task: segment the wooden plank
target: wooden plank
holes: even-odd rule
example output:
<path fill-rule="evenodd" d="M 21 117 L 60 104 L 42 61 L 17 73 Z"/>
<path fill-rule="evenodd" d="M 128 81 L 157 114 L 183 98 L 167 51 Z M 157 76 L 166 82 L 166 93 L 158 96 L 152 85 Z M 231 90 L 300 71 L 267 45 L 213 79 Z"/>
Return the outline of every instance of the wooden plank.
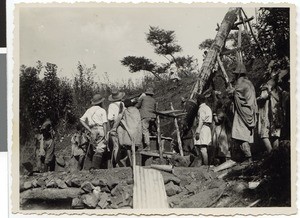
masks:
<path fill-rule="evenodd" d="M 159 148 L 159 154 L 161 161 L 163 158 L 163 152 L 161 138 L 160 122 L 160 117 L 158 114 L 157 119 L 157 140 Z M 156 110 L 158 107 L 158 103 L 156 103 Z"/>
<path fill-rule="evenodd" d="M 229 81 L 229 78 L 227 74 L 224 66 L 222 61 L 221 60 L 219 54 L 217 57 L 218 63 L 220 67 L 223 74 L 224 78 L 226 82 L 226 85 L 231 88 L 232 87 Z"/>
<path fill-rule="evenodd" d="M 168 110 L 164 111 L 155 111 L 161 114 L 168 114 L 180 112 L 183 112 L 183 110 Z"/>
<path fill-rule="evenodd" d="M 154 157 L 160 157 L 159 151 L 141 151 L 140 154 L 142 155 Z M 163 154 L 163 158 L 164 157 L 166 158 L 171 156 L 172 155 L 174 154 L 171 152 L 163 152 L 162 156 Z"/>
<path fill-rule="evenodd" d="M 169 137 L 161 136 L 161 138 L 162 140 L 173 141 L 173 138 Z M 157 139 L 157 136 L 150 136 L 150 139 Z"/>
<path fill-rule="evenodd" d="M 181 139 L 180 132 L 178 124 L 177 118 L 174 118 L 174 122 L 177 135 L 177 139 L 179 150 L 181 156 L 183 156 L 182 142 Z M 170 104 L 171 109 L 174 110 L 174 108 L 172 102 Z"/>
<path fill-rule="evenodd" d="M 165 117 L 176 118 L 180 116 L 186 115 L 188 113 L 184 112 L 183 112 L 179 114 L 167 114 L 161 113 L 157 111 L 153 113 L 157 113 L 155 114 Z"/>
<path fill-rule="evenodd" d="M 35 189 L 30 189 L 25 191 L 20 194 L 21 199 L 35 199 L 48 200 L 63 199 L 74 198 L 79 196 L 85 192 L 80 188 L 68 188 L 64 189 L 52 188 L 43 189 L 45 188 L 33 188 Z"/>
<path fill-rule="evenodd" d="M 252 21 L 254 19 L 253 15 L 252 17 L 246 19 L 238 22 L 234 23 L 234 27 L 233 28 L 237 26 L 245 23 L 248 22 Z"/>

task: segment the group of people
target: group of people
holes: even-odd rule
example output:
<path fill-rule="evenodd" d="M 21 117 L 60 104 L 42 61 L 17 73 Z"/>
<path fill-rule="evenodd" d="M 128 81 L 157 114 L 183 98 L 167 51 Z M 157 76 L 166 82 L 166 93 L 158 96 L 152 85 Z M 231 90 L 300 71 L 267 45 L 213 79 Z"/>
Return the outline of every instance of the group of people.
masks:
<path fill-rule="evenodd" d="M 216 108 L 212 111 L 205 95 L 198 95 L 197 99 L 199 107 L 195 127 L 193 133 L 193 149 L 204 165 L 212 164 L 212 159 L 219 158 L 223 162 L 234 157 L 237 148 L 244 154 L 244 158 L 248 162 L 252 162 L 252 154 L 250 144 L 254 143 L 254 136 L 257 134 L 265 146 L 267 152 L 270 153 L 274 148 L 278 147 L 279 139 L 283 137 L 283 124 L 289 122 L 289 90 L 279 81 L 288 75 L 287 70 L 277 70 L 272 72 L 267 82 L 262 85 L 257 98 L 253 83 L 247 78 L 246 66 L 242 65 L 233 72 L 235 76 L 234 81 L 223 94 L 229 98 L 229 103 Z M 107 167 L 119 167 L 132 165 L 132 148 L 150 150 L 150 129 L 156 129 L 156 101 L 153 97 L 154 93 L 153 88 L 149 88 L 137 98 L 126 97 L 125 93 L 113 88 L 108 99 L 110 103 L 106 112 L 103 106 L 104 98 L 99 94 L 95 94 L 91 101 L 91 107 L 87 109 L 80 119 L 75 132 L 71 139 L 72 150 L 71 155 L 75 162 L 76 170 Z M 54 162 L 54 133 L 51 122 L 48 118 L 36 136 L 36 150 L 37 164 L 40 171 L 53 170 Z M 214 148 L 214 152 L 209 152 L 210 148 Z"/>
<path fill-rule="evenodd" d="M 279 145 L 279 139 L 283 136 L 282 131 L 284 120 L 289 121 L 289 104 L 287 100 L 289 90 L 286 90 L 289 85 L 283 86 L 282 79 L 287 77 L 288 73 L 287 70 L 276 70 L 271 73 L 266 83 L 261 86 L 258 97 L 257 98 L 256 93 L 253 83 L 248 79 L 245 66 L 241 65 L 237 70 L 233 72 L 235 76 L 233 83 L 227 89 L 225 95 L 230 99 L 229 103 L 225 104 L 218 108 L 213 113 L 210 107 L 206 103 L 206 99 L 203 95 L 199 95 L 197 100 L 199 105 L 196 129 L 194 139 L 194 146 L 197 154 L 202 160 L 202 164 L 211 164 L 217 156 L 223 162 L 234 157 L 239 149 L 244 155 L 243 161 L 248 162 L 252 162 L 252 154 L 250 144 L 254 143 L 256 133 L 265 146 L 267 153 L 269 153 Z M 213 147 L 213 152 L 208 152 L 209 146 Z M 258 140 L 256 143 L 260 143 Z"/>
<path fill-rule="evenodd" d="M 96 94 L 91 101 L 92 106 L 86 111 L 80 119 L 80 124 L 77 131 L 72 138 L 72 156 L 78 160 L 78 169 L 86 168 L 99 168 L 105 164 L 115 167 L 120 167 L 132 164 L 131 153 L 132 146 L 142 149 L 147 150 L 150 148 L 150 138 L 149 129 L 155 122 L 156 116 L 155 112 L 156 102 L 153 97 L 154 93 L 153 88 L 148 88 L 144 93 L 140 95 L 138 99 L 125 98 L 125 93 L 121 92 L 114 88 L 111 94 L 108 98 L 109 104 L 107 111 L 103 108 L 104 99 L 100 94 Z M 83 165 L 87 162 L 89 158 L 91 164 Z M 144 144 L 142 142 L 144 138 Z"/>

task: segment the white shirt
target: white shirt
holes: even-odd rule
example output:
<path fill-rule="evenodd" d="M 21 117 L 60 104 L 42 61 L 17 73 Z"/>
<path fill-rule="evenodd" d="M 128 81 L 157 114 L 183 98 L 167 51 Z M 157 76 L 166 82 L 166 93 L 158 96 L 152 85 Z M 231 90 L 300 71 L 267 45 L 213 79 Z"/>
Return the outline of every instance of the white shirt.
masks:
<path fill-rule="evenodd" d="M 86 123 L 90 127 L 97 125 L 101 126 L 105 123 L 107 122 L 107 114 L 105 110 L 99 106 L 93 106 L 89 108 L 80 119 L 81 120 Z"/>
<path fill-rule="evenodd" d="M 212 111 L 209 106 L 208 106 L 204 103 L 203 103 L 199 106 L 198 115 L 200 121 L 201 119 L 202 123 L 212 123 Z"/>
<path fill-rule="evenodd" d="M 198 114 L 199 122 L 198 126 L 195 132 L 200 134 L 199 140 L 194 139 L 194 144 L 197 145 L 209 145 L 211 142 L 212 138 L 211 131 L 210 127 L 203 125 L 204 122 L 205 123 L 212 123 L 212 112 L 209 106 L 208 106 L 204 103 L 202 103 L 199 107 Z M 202 124 L 202 126 L 200 128 L 200 124 Z"/>
<path fill-rule="evenodd" d="M 108 110 L 108 120 L 113 121 L 115 121 L 117 118 L 120 111 L 120 104 L 122 104 L 123 106 L 123 110 L 125 109 L 124 105 L 123 103 L 119 101 L 120 102 L 114 102 L 109 105 Z"/>

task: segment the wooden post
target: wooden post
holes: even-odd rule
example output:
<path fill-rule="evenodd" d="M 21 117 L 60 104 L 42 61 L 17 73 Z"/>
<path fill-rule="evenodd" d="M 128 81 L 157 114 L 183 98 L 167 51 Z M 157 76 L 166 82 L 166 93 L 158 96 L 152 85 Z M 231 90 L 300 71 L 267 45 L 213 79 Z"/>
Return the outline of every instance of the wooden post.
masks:
<path fill-rule="evenodd" d="M 160 122 L 160 117 L 161 116 L 157 115 L 157 140 L 159 148 L 159 154 L 161 161 L 163 158 L 163 152 L 161 139 L 161 135 Z M 156 111 L 158 108 L 158 103 L 156 103 Z"/>
<path fill-rule="evenodd" d="M 224 78 L 226 82 L 226 85 L 231 88 L 232 87 L 230 83 L 229 78 L 227 74 L 224 66 L 222 61 L 221 60 L 219 54 L 217 57 L 218 63 L 220 67 L 223 74 Z"/>
<path fill-rule="evenodd" d="M 205 58 L 200 70 L 198 81 L 198 85 L 197 90 L 192 90 L 197 93 L 193 93 L 189 96 L 197 96 L 194 94 L 198 93 L 202 93 L 204 87 L 207 82 L 208 81 L 215 64 L 217 56 L 222 50 L 225 44 L 228 35 L 231 30 L 234 26 L 238 14 L 241 8 L 229 8 L 229 9 L 224 18 L 217 33 L 213 43 L 208 51 L 207 55 Z M 190 128 L 191 128 L 193 123 L 189 120 L 191 119 L 194 120 L 197 114 L 191 109 L 191 105 L 187 104 L 185 106 L 185 110 L 187 113 L 187 115 L 182 126 L 184 133 L 187 133 Z M 198 108 L 197 106 L 194 108 Z M 195 100 L 196 99 L 190 99 Z"/>
<path fill-rule="evenodd" d="M 174 118 L 174 122 L 176 130 L 177 136 L 177 140 L 180 153 L 181 156 L 183 156 L 183 152 L 181 139 L 180 132 L 178 124 L 177 118 Z M 172 102 L 170 102 L 170 103 L 171 110 L 175 110 L 174 109 Z"/>

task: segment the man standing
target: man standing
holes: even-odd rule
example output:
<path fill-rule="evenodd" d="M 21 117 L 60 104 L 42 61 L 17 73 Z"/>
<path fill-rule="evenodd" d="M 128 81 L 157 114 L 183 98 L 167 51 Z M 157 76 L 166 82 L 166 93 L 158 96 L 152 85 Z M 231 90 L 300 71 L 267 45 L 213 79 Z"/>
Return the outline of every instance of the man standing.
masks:
<path fill-rule="evenodd" d="M 72 148 L 71 149 L 71 157 L 74 157 L 76 164 L 73 169 L 75 169 L 75 171 L 80 170 L 82 170 L 84 159 L 88 145 L 89 142 L 87 137 L 85 133 L 84 134 L 83 126 L 80 124 L 79 123 L 76 127 L 77 130 L 73 135 L 71 139 Z"/>
<path fill-rule="evenodd" d="M 52 126 L 52 122 L 49 120 L 51 119 L 46 119 L 46 120 L 41 127 L 41 129 L 42 137 L 40 138 L 41 142 L 40 152 L 42 161 L 42 165 L 44 166 L 44 170 L 45 172 L 50 171 L 54 171 L 55 165 L 55 159 L 54 152 L 55 148 L 54 139 L 54 132 Z"/>
<path fill-rule="evenodd" d="M 268 153 L 272 152 L 272 149 L 278 147 L 279 143 L 279 138 L 281 134 L 281 128 L 283 120 L 283 112 L 281 106 L 282 106 L 281 101 L 281 97 L 282 89 L 279 87 L 278 82 L 279 77 L 278 76 L 278 72 L 271 74 L 270 80 L 265 84 L 261 86 L 261 93 L 257 100 L 259 104 L 259 116 L 258 131 L 259 135 L 262 139 Z"/>
<path fill-rule="evenodd" d="M 119 123 L 117 130 L 120 147 L 120 149 L 127 150 L 127 156 L 129 160 L 131 167 L 132 165 L 131 150 L 133 147 L 133 145 L 135 145 L 133 149 L 138 148 L 142 145 L 142 128 L 140 112 L 139 111 L 134 105 L 130 99 L 124 99 L 124 104 L 126 108 L 123 112 L 124 113 L 120 114 L 116 122 Z M 122 163 L 121 158 L 121 153 L 119 150 L 119 153 L 118 158 L 116 162 L 120 165 L 127 165 Z"/>
<path fill-rule="evenodd" d="M 155 125 L 156 115 L 154 112 L 155 112 L 156 102 L 154 98 L 153 97 L 154 93 L 153 88 L 148 88 L 145 93 L 145 95 L 140 98 L 139 99 L 137 105 L 136 103 L 136 107 L 140 109 L 140 111 L 142 122 L 142 129 L 144 140 L 144 142 L 146 146 L 144 149 L 145 150 L 150 150 L 150 137 L 149 128 L 153 125 Z"/>
<path fill-rule="evenodd" d="M 235 83 L 234 88 L 230 89 L 229 93 L 233 95 L 234 105 L 234 114 L 232 130 L 232 138 L 236 140 L 239 143 L 240 147 L 248 161 L 251 162 L 252 160 L 251 148 L 249 143 L 253 143 L 254 137 L 254 130 L 257 120 L 256 114 L 257 110 L 256 96 L 255 89 L 252 83 L 246 76 L 246 70 L 245 66 L 240 62 L 237 68 L 233 73 L 235 74 Z"/>
<path fill-rule="evenodd" d="M 119 114 L 121 114 L 124 110 L 124 105 L 122 101 L 123 97 L 124 99 L 125 93 L 123 92 L 119 92 L 115 87 L 114 89 L 113 87 L 111 95 L 107 98 L 111 103 L 109 104 L 108 111 L 108 119 L 110 126 L 110 135 L 111 145 L 112 145 L 110 149 L 112 152 L 112 165 L 115 166 L 117 165 L 118 156 L 119 152 L 119 144 L 117 132 L 116 130 L 119 124 L 119 123 L 116 122 L 118 118 Z"/>
<path fill-rule="evenodd" d="M 103 143 L 104 140 L 107 133 L 107 116 L 106 112 L 103 108 L 103 104 L 104 98 L 99 94 L 95 94 L 93 97 L 91 101 L 92 106 L 88 109 L 80 119 L 81 124 L 91 133 L 92 144 L 94 147 L 92 151 L 88 150 L 88 155 L 92 156 L 92 162 L 93 168 L 100 168 L 102 158 L 104 151 L 105 146 L 104 148 L 105 143 Z M 95 152 L 95 154 L 91 153 Z"/>
<path fill-rule="evenodd" d="M 207 148 L 209 144 L 210 146 L 212 139 L 211 131 L 212 117 L 212 111 L 208 105 L 206 105 L 204 95 L 199 95 L 198 98 L 198 104 L 200 105 L 198 111 L 198 121 L 197 130 L 196 128 L 194 143 L 196 151 L 198 156 L 202 155 L 202 162 L 204 165 L 208 165 L 208 155 Z"/>

